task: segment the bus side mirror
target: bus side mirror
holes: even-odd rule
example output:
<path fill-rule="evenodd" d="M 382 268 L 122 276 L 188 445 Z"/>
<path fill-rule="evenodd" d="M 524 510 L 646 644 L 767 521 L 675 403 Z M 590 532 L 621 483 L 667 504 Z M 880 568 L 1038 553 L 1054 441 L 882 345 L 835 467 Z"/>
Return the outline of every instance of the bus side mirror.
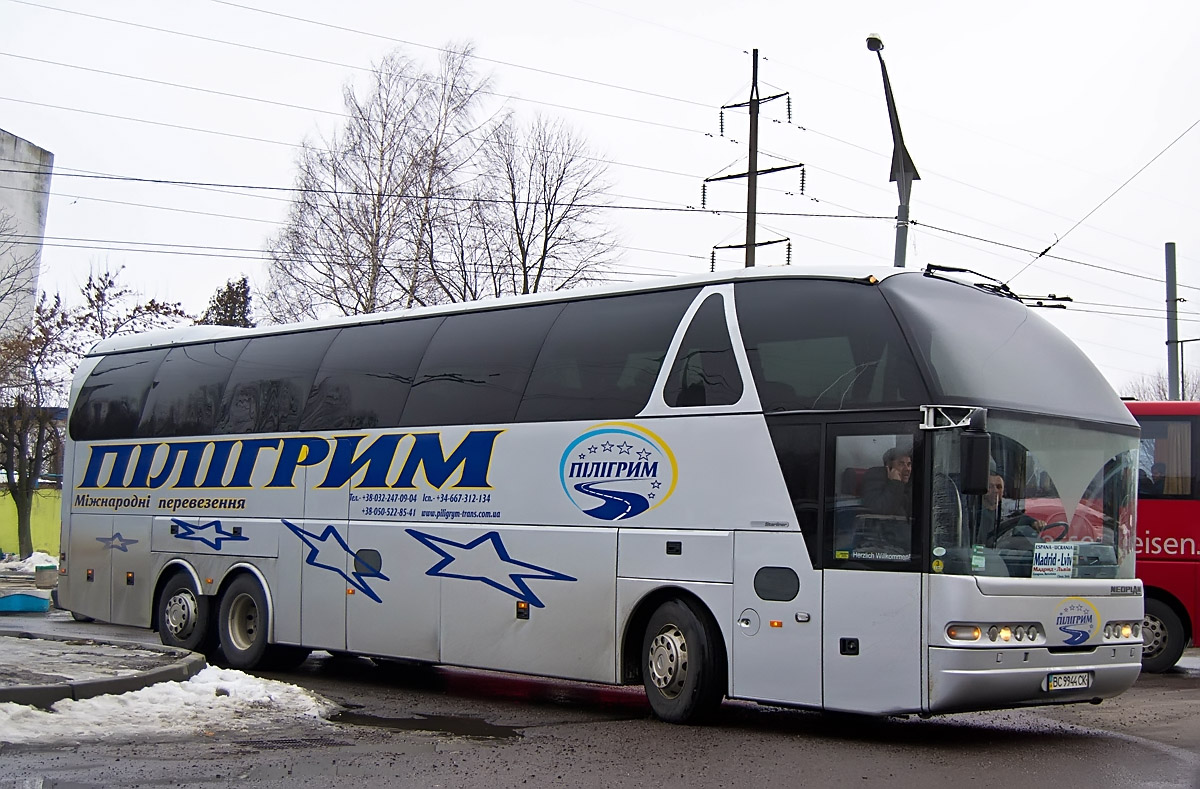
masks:
<path fill-rule="evenodd" d="M 964 430 L 961 434 L 961 470 L 960 491 L 966 495 L 981 495 L 987 494 L 990 468 L 990 434 L 984 431 L 972 430 Z"/>

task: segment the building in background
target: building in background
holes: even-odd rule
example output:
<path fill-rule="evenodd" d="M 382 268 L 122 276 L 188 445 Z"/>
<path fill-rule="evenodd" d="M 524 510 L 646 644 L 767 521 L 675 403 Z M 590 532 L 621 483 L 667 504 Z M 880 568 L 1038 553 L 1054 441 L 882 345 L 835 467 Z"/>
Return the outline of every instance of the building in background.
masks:
<path fill-rule="evenodd" d="M 32 318 L 37 296 L 42 244 L 47 214 L 54 154 L 0 129 L 0 328 L 26 322 Z"/>

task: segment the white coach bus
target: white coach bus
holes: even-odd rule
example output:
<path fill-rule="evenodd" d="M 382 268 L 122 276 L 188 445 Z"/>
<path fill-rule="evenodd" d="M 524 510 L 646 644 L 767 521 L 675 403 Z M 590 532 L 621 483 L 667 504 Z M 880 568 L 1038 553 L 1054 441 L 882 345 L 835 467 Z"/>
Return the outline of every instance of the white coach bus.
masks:
<path fill-rule="evenodd" d="M 1104 699 L 1128 689 L 1140 673 L 1142 588 L 1134 573 L 1134 488 L 1138 426 L 1097 370 L 1069 340 L 1019 301 L 934 271 L 760 269 L 251 330 L 197 327 L 105 340 L 88 355 L 74 377 L 65 463 L 59 604 L 81 616 L 158 629 L 163 643 L 212 652 L 239 668 L 295 665 L 314 649 L 615 684 L 643 683 L 655 713 L 666 721 L 694 721 L 726 698 L 871 714 L 936 713 Z"/>

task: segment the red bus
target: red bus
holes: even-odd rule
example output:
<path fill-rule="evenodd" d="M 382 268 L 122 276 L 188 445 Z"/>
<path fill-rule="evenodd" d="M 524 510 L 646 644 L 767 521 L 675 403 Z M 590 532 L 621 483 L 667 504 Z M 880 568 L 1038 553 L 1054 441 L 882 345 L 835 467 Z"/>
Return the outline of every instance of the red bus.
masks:
<path fill-rule="evenodd" d="M 1197 480 L 1200 456 L 1200 402 L 1188 401 L 1145 402 L 1128 400 L 1127 406 L 1141 426 L 1136 547 L 1138 576 L 1144 583 L 1145 604 L 1143 670 L 1160 673 L 1173 667 L 1194 637 L 1200 616 L 1200 487 Z"/>

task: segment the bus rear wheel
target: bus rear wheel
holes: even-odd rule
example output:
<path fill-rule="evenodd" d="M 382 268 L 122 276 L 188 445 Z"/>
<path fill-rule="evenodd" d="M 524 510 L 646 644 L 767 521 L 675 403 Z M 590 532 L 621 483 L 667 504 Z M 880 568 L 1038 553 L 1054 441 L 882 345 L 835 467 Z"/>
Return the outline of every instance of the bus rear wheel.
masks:
<path fill-rule="evenodd" d="M 683 600 L 674 599 L 663 602 L 651 617 L 644 633 L 642 653 L 643 658 L 642 669 L 643 682 L 651 708 L 661 720 L 674 723 L 699 723 L 716 709 L 724 694 L 722 663 L 715 651 L 720 642 L 713 625 L 708 617 Z"/>
<path fill-rule="evenodd" d="M 1185 637 L 1182 622 L 1177 614 L 1166 602 L 1153 598 L 1147 598 L 1145 602 L 1145 611 L 1143 625 L 1143 639 L 1142 670 L 1151 673 L 1162 673 L 1174 667 L 1182 655 L 1185 647 Z"/>
<path fill-rule="evenodd" d="M 220 643 L 224 661 L 229 667 L 239 669 L 288 670 L 297 667 L 306 660 L 311 650 L 297 646 L 268 644 L 269 614 L 265 594 L 259 582 L 251 575 L 243 574 L 232 581 L 221 598 L 218 617 Z"/>
<path fill-rule="evenodd" d="M 257 667 L 266 653 L 268 634 L 268 611 L 265 594 L 257 580 L 249 575 L 241 575 L 232 581 L 221 597 L 218 620 L 221 649 L 228 666 L 238 669 L 251 669 Z"/>
<path fill-rule="evenodd" d="M 210 614 L 209 598 L 195 590 L 192 577 L 182 570 L 175 570 L 161 588 L 157 602 L 157 622 L 161 642 L 167 646 L 201 652 L 207 651 L 211 641 Z"/>

